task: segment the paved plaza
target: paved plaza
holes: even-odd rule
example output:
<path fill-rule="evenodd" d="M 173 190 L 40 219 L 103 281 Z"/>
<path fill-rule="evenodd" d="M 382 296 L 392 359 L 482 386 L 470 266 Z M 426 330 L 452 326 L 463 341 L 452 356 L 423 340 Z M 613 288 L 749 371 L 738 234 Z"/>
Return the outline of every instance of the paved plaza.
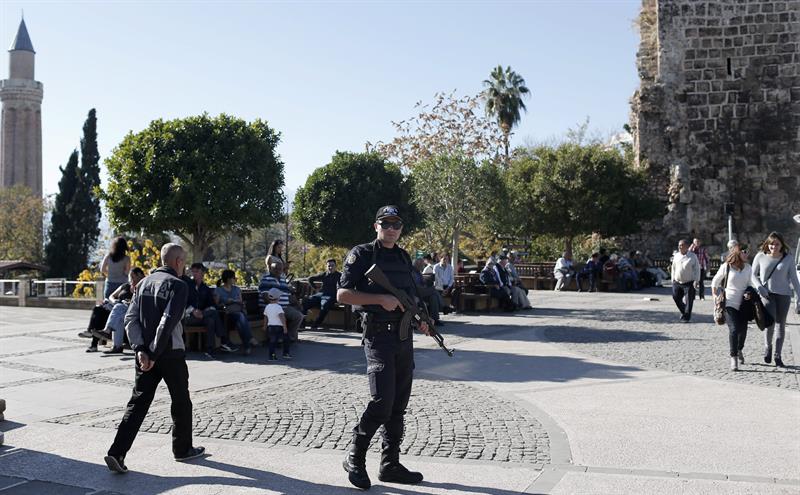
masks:
<path fill-rule="evenodd" d="M 616 493 L 799 494 L 800 482 L 800 358 L 792 353 L 800 344 L 800 318 L 792 313 L 783 357 L 789 369 L 777 369 L 761 361 L 761 332 L 751 324 L 741 372 L 728 370 L 727 329 L 711 323 L 712 301 L 697 301 L 693 322 L 681 325 L 667 288 L 626 294 L 530 292 L 534 309 L 516 314 L 450 315 L 441 331 L 457 354 L 449 359 L 429 337 L 415 336 L 415 384 L 409 406 L 403 452 L 408 467 L 424 472 L 425 481 L 416 487 L 387 484 L 377 481 L 378 444 L 367 458 L 374 484 L 370 494 L 612 494 Z M 0 494 L 355 494 L 340 465 L 352 428 L 369 395 L 359 335 L 334 331 L 303 332 L 292 361 L 268 362 L 263 347 L 250 356 L 230 355 L 214 361 L 189 353 L 190 385 L 194 407 L 195 444 L 205 446 L 210 455 L 193 463 L 177 464 L 171 458 L 169 396 L 163 384 L 126 462 L 132 472 L 123 476 L 111 474 L 102 462 L 132 387 L 133 355 L 85 354 L 86 341 L 75 336 L 88 323 L 89 311 L 0 307 L 0 397 L 8 401 L 4 420 L 5 444 L 0 450 Z"/>

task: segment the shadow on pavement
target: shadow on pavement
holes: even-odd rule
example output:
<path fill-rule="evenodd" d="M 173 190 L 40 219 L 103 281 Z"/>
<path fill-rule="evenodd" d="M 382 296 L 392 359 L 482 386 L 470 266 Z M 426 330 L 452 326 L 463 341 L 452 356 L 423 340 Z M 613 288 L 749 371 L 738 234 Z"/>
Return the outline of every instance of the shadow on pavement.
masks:
<path fill-rule="evenodd" d="M 356 492 L 355 488 L 315 483 L 264 470 L 250 468 L 213 460 L 213 453 L 190 464 L 233 475 L 231 477 L 203 475 L 193 476 L 164 476 L 135 471 L 136 458 L 129 458 L 127 464 L 132 471 L 123 475 L 111 473 L 100 459 L 95 463 L 72 459 L 53 454 L 25 449 L 17 449 L 3 457 L 0 472 L 5 475 L 92 489 L 139 495 L 166 493 L 178 488 L 196 485 L 215 485 L 223 487 L 260 488 L 284 494 L 322 495 L 337 494 L 351 494 Z M 429 488 L 433 488 L 478 494 L 517 495 L 519 491 L 511 491 L 494 488 L 475 487 L 454 483 L 436 483 L 424 482 L 418 486 L 421 490 L 407 489 L 401 485 L 381 485 L 377 478 L 377 473 L 372 473 L 375 479 L 370 493 L 384 494 L 411 495 L 427 492 Z M 341 471 L 342 480 L 346 483 L 346 475 L 337 460 L 332 468 Z M 21 490 L 26 485 L 19 485 Z M 14 493 L 12 488 L 8 493 Z"/>

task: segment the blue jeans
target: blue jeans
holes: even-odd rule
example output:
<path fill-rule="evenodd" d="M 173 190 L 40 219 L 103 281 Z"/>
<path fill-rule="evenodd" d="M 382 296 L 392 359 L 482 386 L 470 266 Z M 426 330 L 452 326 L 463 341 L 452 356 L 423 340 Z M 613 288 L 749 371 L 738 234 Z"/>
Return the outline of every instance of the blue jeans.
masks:
<path fill-rule="evenodd" d="M 303 310 L 307 313 L 309 309 L 316 307 L 320 307 L 320 311 L 318 316 L 313 325 L 320 325 L 324 320 L 330 309 L 336 301 L 335 296 L 331 296 L 321 293 L 317 293 L 311 296 L 310 296 L 303 301 Z"/>
<path fill-rule="evenodd" d="M 235 313 L 228 313 L 228 317 L 233 319 L 236 323 L 241 340 L 244 348 L 248 348 L 251 346 L 250 342 L 252 338 L 252 333 L 250 329 L 250 324 L 245 314 L 240 312 Z"/>
<path fill-rule="evenodd" d="M 747 321 L 740 311 L 729 306 L 725 308 L 726 317 L 726 321 L 729 331 L 729 349 L 731 357 L 736 357 L 743 348 L 747 334 Z"/>
<path fill-rule="evenodd" d="M 268 347 L 270 356 L 275 354 L 276 346 L 278 339 L 282 338 L 283 344 L 283 355 L 289 355 L 291 340 L 287 334 L 284 334 L 283 327 L 278 325 L 268 325 Z"/>
<path fill-rule="evenodd" d="M 106 279 L 104 283 L 104 298 L 106 299 L 118 288 L 124 283 L 122 282 L 112 282 Z"/>

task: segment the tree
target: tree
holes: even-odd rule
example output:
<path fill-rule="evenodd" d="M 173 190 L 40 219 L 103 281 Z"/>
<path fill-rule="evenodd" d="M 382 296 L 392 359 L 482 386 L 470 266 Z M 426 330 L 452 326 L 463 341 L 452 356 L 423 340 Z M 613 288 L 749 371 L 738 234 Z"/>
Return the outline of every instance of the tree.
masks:
<path fill-rule="evenodd" d="M 39 264 L 42 260 L 42 223 L 45 207 L 43 199 L 24 186 L 13 186 L 6 188 L 0 188 L 0 211 L 9 212 L 0 216 L 0 260 L 21 260 Z"/>
<path fill-rule="evenodd" d="M 223 114 L 214 117 L 203 115 L 167 121 L 155 120 L 143 131 L 128 134 L 105 162 L 109 173 L 108 187 L 101 197 L 105 200 L 112 224 L 121 231 L 173 232 L 191 247 L 194 260 L 200 260 L 209 243 L 224 233 L 231 231 L 242 233 L 255 228 L 266 228 L 279 217 L 283 200 L 283 164 L 275 150 L 281 136 L 260 119 L 250 122 Z"/>
<path fill-rule="evenodd" d="M 416 117 L 392 123 L 398 135 L 390 143 L 367 143 L 367 150 L 376 152 L 408 169 L 420 162 L 441 155 L 457 155 L 478 161 L 495 159 L 502 143 L 502 132 L 496 123 L 483 117 L 475 111 L 480 104 L 480 98 L 476 96 L 455 97 L 455 93 L 436 93 L 433 105 L 418 103 L 414 107 L 420 109 Z"/>
<path fill-rule="evenodd" d="M 48 243 L 45 250 L 46 260 L 50 276 L 73 278 L 87 266 L 87 260 L 84 253 L 88 252 L 82 247 L 83 237 L 77 225 L 76 195 L 79 191 L 80 177 L 78 167 L 78 152 L 74 149 L 65 167 L 60 167 L 63 176 L 59 182 L 59 191 L 56 196 L 51 221 Z"/>
<path fill-rule="evenodd" d="M 596 232 L 606 237 L 631 234 L 639 231 L 641 223 L 663 214 L 663 207 L 648 191 L 644 175 L 627 164 L 618 150 L 597 144 L 583 146 L 573 143 L 566 143 L 555 147 L 543 146 L 515 154 L 506 178 L 510 201 L 510 210 L 516 213 L 510 217 L 510 226 L 527 235 L 552 234 L 565 240 L 565 249 L 571 251 L 572 239 L 577 235 Z"/>
<path fill-rule="evenodd" d="M 337 152 L 329 164 L 315 170 L 308 178 L 305 185 L 298 189 L 295 197 L 293 214 L 298 232 L 303 239 L 315 245 L 348 247 L 374 239 L 375 233 L 372 227 L 376 211 L 383 205 L 394 204 L 400 207 L 403 219 L 405 234 L 413 230 L 418 215 L 411 201 L 411 184 L 402 174 L 399 167 L 389 163 L 377 153 L 359 153 Z"/>
<path fill-rule="evenodd" d="M 100 172 L 96 125 L 96 110 L 91 108 L 83 127 L 83 136 L 80 142 L 80 166 L 78 170 L 79 179 L 76 185 L 76 192 L 74 198 L 74 210 L 75 214 L 72 219 L 81 238 L 79 246 L 81 259 L 88 259 L 97 242 L 100 231 L 99 224 L 101 219 L 100 192 Z"/>
<path fill-rule="evenodd" d="M 508 66 L 505 70 L 499 65 L 490 73 L 490 79 L 484 80 L 483 84 L 485 88 L 484 95 L 486 102 L 486 115 L 495 118 L 502 131 L 506 162 L 507 166 L 509 159 L 509 146 L 510 134 L 513 128 L 521 119 L 520 110 L 527 110 L 522 98 L 529 96 L 530 91 L 525 85 L 525 80 Z"/>
<path fill-rule="evenodd" d="M 460 235 L 466 226 L 480 218 L 489 211 L 485 207 L 490 195 L 484 169 L 473 160 L 462 156 L 446 155 L 438 155 L 416 164 L 411 173 L 415 203 L 423 216 L 426 228 L 437 241 L 439 245 L 451 245 L 453 259 L 458 259 L 459 243 Z"/>

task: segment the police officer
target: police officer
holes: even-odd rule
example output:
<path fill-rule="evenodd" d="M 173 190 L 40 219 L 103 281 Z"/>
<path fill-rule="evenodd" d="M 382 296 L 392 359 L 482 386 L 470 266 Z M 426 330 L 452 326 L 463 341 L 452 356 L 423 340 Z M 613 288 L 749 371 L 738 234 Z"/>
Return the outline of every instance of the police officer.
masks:
<path fill-rule="evenodd" d="M 422 473 L 408 471 L 399 461 L 400 445 L 404 430 L 404 416 L 412 386 L 413 362 L 413 340 L 410 335 L 401 339 L 399 325 L 404 309 L 398 299 L 376 284 L 371 283 L 364 273 L 375 263 L 379 266 L 396 289 L 407 291 L 412 298 L 416 294 L 411 274 L 412 266 L 408 253 L 396 244 L 402 232 L 403 224 L 397 206 L 382 206 L 377 212 L 374 226 L 377 236 L 375 241 L 354 247 L 346 258 L 337 293 L 338 302 L 353 305 L 361 312 L 367 370 L 372 398 L 354 429 L 351 447 L 343 464 L 351 483 L 362 490 L 372 486 L 365 465 L 365 456 L 373 436 L 382 424 L 384 429 L 379 477 L 380 481 L 413 484 L 423 481 Z M 423 322 L 418 330 L 428 335 L 428 327 Z"/>

